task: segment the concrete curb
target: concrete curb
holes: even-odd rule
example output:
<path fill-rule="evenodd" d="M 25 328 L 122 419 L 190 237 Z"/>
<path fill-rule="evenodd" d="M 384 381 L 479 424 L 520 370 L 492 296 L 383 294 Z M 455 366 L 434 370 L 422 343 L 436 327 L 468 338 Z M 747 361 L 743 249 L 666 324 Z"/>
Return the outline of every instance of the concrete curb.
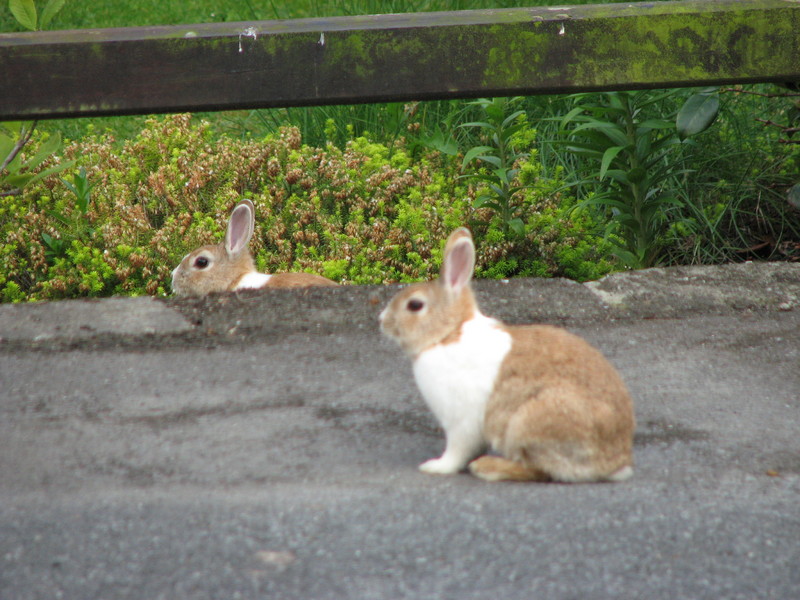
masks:
<path fill-rule="evenodd" d="M 703 266 L 660 268 L 613 274 L 599 281 L 584 284 L 604 302 L 616 310 L 644 318 L 656 316 L 664 317 L 684 316 L 690 313 L 751 310 L 773 310 L 786 311 L 800 307 L 800 263 L 743 263 L 717 266 Z"/>
<path fill-rule="evenodd" d="M 601 280 L 581 285 L 565 279 L 519 279 L 503 281 L 480 280 L 475 282 L 475 290 L 484 312 L 510 323 L 543 322 L 567 324 L 610 319 L 671 318 L 693 314 L 726 314 L 744 311 L 790 311 L 800 308 L 800 263 L 746 263 L 731 265 L 661 268 L 613 274 Z M 166 336 L 195 331 L 213 334 L 239 328 L 276 330 L 288 323 L 300 322 L 310 328 L 332 325 L 374 326 L 378 311 L 401 286 L 345 286 L 334 288 L 263 292 L 256 291 L 199 298 L 156 299 L 151 297 L 94 299 L 9 305 L 0 305 L 0 342 L 38 342 L 89 339 L 101 336 Z"/>
<path fill-rule="evenodd" d="M 42 341 L 62 339 L 88 338 L 106 334 L 123 335 L 133 335 L 175 333 L 191 329 L 191 325 L 177 312 L 156 299 L 148 297 L 131 298 L 115 297 L 116 298 L 76 300 L 9 305 L 0 305 L 0 341 Z"/>

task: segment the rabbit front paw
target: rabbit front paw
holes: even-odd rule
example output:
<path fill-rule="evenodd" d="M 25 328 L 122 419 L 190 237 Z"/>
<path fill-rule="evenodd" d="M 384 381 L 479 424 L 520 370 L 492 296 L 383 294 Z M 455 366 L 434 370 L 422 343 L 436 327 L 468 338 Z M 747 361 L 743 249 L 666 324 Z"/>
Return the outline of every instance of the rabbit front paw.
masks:
<path fill-rule="evenodd" d="M 463 470 L 464 466 L 460 461 L 457 462 L 448 457 L 444 456 L 443 457 L 426 461 L 419 466 L 419 470 L 428 474 L 449 475 L 456 474 Z"/>
<path fill-rule="evenodd" d="M 419 470 L 425 473 L 430 473 L 434 475 L 454 475 L 463 471 L 467 465 L 467 461 L 457 456 L 449 455 L 446 453 L 438 458 L 433 458 L 424 462 L 419 466 Z"/>

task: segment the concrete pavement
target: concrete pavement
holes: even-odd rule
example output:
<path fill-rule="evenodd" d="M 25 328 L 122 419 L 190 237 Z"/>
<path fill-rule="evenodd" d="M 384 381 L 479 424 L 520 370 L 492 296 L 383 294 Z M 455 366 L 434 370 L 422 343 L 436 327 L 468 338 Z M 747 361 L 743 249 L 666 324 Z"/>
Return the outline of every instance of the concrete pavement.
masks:
<path fill-rule="evenodd" d="M 233 598 L 559 598 L 800 598 L 800 264 L 754 264 L 665 269 L 618 274 L 585 286 L 564 280 L 479 281 L 475 290 L 485 312 L 511 323 L 543 322 L 561 325 L 590 339 L 617 365 L 633 393 L 638 421 L 634 479 L 622 484 L 488 484 L 467 476 L 439 477 L 418 473 L 416 465 L 442 451 L 442 435 L 415 388 L 405 356 L 378 333 L 377 314 L 398 287 L 359 286 L 295 291 L 251 292 L 200 299 L 114 299 L 0 306 L 0 599 Z"/>

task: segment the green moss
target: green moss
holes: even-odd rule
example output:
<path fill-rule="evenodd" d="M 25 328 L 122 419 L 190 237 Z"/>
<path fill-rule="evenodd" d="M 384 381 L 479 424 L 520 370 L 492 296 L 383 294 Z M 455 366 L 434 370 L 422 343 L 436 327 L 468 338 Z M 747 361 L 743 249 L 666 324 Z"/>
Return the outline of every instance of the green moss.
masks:
<path fill-rule="evenodd" d="M 344 34 L 335 34 L 337 39 L 327 42 L 328 48 L 334 48 L 328 54 L 327 60 L 334 65 L 353 73 L 360 79 L 365 80 L 373 76 L 376 68 L 372 52 L 376 48 L 369 38 L 369 34 L 365 32 L 348 32 Z M 334 33 L 328 36 L 334 38 Z"/>
<path fill-rule="evenodd" d="M 536 73 L 536 69 L 541 69 L 546 62 L 541 59 L 547 53 L 550 46 L 549 38 L 556 34 L 548 35 L 537 28 L 533 31 L 517 26 L 497 25 L 488 29 L 493 41 L 489 53 L 484 75 L 483 85 L 487 87 L 504 87 L 508 88 L 529 85 L 540 73 Z"/>
<path fill-rule="evenodd" d="M 741 9 L 736 3 L 668 2 L 626 9 L 617 4 L 571 7 L 562 19 L 550 12 L 542 21 L 489 26 L 483 47 L 489 48 L 483 70 L 482 86 L 497 89 L 510 89 L 516 87 L 585 87 L 657 84 L 664 81 L 685 82 L 727 79 L 757 78 L 765 72 L 776 73 L 796 71 L 795 50 L 798 15 L 796 10 L 765 1 L 762 6 L 749 2 Z"/>

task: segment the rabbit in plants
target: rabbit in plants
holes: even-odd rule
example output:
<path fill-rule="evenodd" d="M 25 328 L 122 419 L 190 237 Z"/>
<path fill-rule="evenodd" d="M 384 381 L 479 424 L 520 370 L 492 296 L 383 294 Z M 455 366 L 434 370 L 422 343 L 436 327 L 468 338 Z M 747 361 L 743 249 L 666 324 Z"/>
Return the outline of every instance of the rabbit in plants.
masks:
<path fill-rule="evenodd" d="M 412 285 L 400 291 L 380 314 L 381 329 L 388 337 L 395 339 L 412 359 L 414 376 L 420 392 L 445 431 L 446 443 L 443 455 L 420 464 L 420 471 L 438 474 L 454 474 L 468 466 L 473 475 L 485 480 L 548 481 L 571 482 L 620 481 L 632 476 L 632 446 L 635 423 L 632 400 L 618 372 L 600 352 L 583 339 L 560 328 L 546 325 L 507 326 L 481 313 L 470 286 L 475 260 L 475 249 L 470 231 L 460 227 L 448 237 L 439 280 Z M 480 456 L 489 446 L 496 454 Z"/>
<path fill-rule="evenodd" d="M 257 272 L 251 255 L 248 249 L 248 244 L 254 230 L 254 206 L 250 200 L 243 199 L 233 208 L 223 244 L 203 246 L 186 255 L 174 270 L 172 276 L 172 288 L 176 295 L 195 295 L 200 296 L 215 292 L 257 288 L 288 288 L 318 286 L 337 286 L 336 282 L 315 274 L 305 273 L 293 273 L 267 274 Z"/>

